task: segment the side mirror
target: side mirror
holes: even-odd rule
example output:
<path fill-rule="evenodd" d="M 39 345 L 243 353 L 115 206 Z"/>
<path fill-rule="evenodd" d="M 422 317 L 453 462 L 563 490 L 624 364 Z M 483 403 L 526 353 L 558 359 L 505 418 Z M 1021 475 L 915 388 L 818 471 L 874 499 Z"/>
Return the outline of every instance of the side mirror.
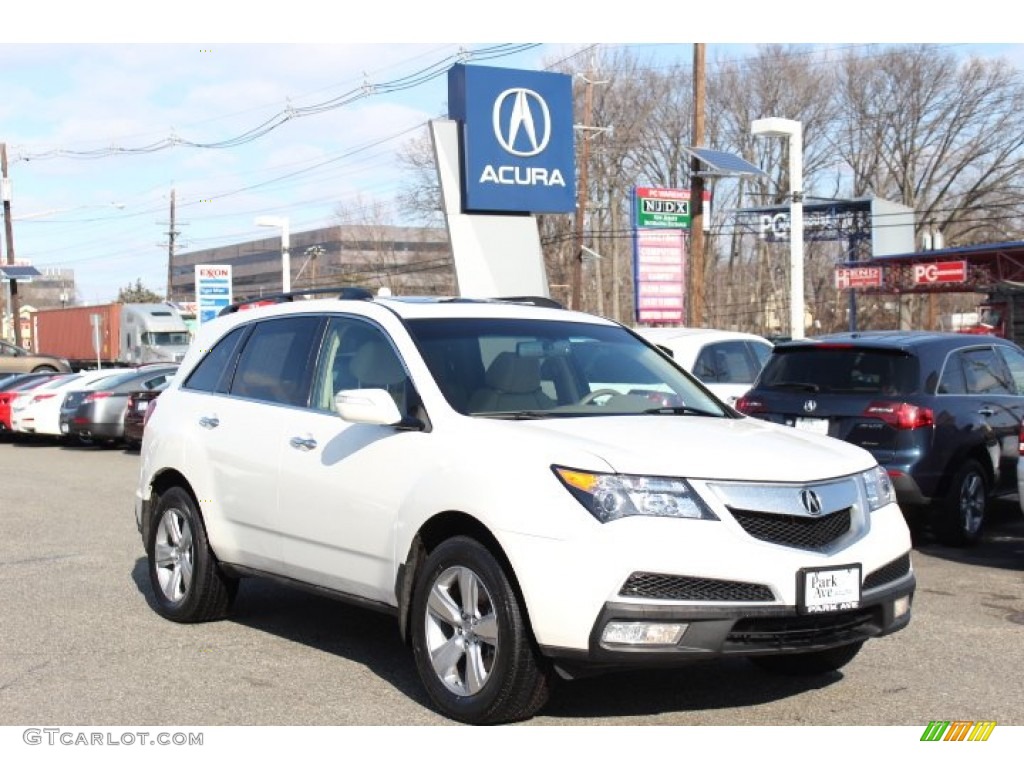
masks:
<path fill-rule="evenodd" d="M 338 412 L 342 419 L 354 423 L 378 425 L 398 425 L 402 420 L 402 415 L 390 394 L 385 389 L 369 389 L 341 390 L 335 396 L 335 404 Z"/>

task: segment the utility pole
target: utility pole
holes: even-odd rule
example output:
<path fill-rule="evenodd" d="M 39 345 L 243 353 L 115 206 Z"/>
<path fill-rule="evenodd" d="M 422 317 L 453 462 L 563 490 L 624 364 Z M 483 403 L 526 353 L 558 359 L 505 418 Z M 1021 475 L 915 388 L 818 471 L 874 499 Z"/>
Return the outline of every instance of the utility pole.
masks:
<path fill-rule="evenodd" d="M 13 228 L 11 214 L 11 185 L 8 175 L 8 168 L 7 147 L 6 143 L 0 143 L 0 184 L 2 184 L 2 191 L 6 244 L 6 262 L 8 266 L 15 266 L 15 251 L 13 239 Z M 20 315 L 20 300 L 17 288 L 17 281 L 12 278 L 8 281 L 10 288 L 10 297 L 9 310 L 14 332 L 14 343 L 20 347 L 22 343 Z"/>
<path fill-rule="evenodd" d="M 587 205 L 589 152 L 590 135 L 589 131 L 592 115 L 593 81 L 588 77 L 590 73 L 588 69 L 588 76 L 583 77 L 585 84 L 584 109 L 580 166 L 578 174 L 578 190 L 575 220 L 575 238 L 571 280 L 571 295 L 570 308 L 577 311 L 582 309 L 582 278 L 585 214 Z"/>
<path fill-rule="evenodd" d="M 695 155 L 691 158 L 690 187 L 690 211 L 691 215 L 690 234 L 690 262 L 689 277 L 688 326 L 697 327 L 703 326 L 705 311 L 705 242 L 703 224 L 704 179 L 700 172 L 700 160 Z M 696 148 L 704 145 L 705 120 L 705 44 L 695 43 L 693 53 L 693 87 L 694 93 L 692 142 Z"/>
<path fill-rule="evenodd" d="M 577 175 L 578 181 L 577 205 L 575 218 L 574 249 L 571 277 L 570 309 L 582 310 L 582 272 L 584 257 L 586 211 L 588 203 L 589 154 L 591 133 L 600 133 L 611 129 L 607 127 L 591 127 L 593 107 L 593 85 L 604 85 L 609 81 L 596 81 L 592 79 L 592 72 L 595 67 L 592 59 L 586 75 L 579 75 L 585 83 L 583 124 L 573 126 L 582 133 L 582 146 L 580 156 L 580 167 Z M 598 292 L 604 290 L 599 283 Z"/>
<path fill-rule="evenodd" d="M 173 301 L 173 263 L 175 251 L 176 229 L 176 190 L 172 188 L 170 200 L 170 215 L 169 220 L 168 243 L 167 279 L 166 294 L 166 301 Z"/>

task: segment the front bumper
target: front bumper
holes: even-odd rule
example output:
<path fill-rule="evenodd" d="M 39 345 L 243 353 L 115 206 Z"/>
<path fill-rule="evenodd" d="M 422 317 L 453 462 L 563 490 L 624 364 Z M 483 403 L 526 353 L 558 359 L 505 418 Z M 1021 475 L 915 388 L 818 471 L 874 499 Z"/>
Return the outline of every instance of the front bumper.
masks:
<path fill-rule="evenodd" d="M 614 602 L 606 603 L 594 625 L 587 651 L 542 646 L 543 653 L 555 661 L 568 676 L 617 668 L 645 666 L 672 666 L 715 657 L 768 655 L 819 651 L 890 634 L 909 625 L 911 611 L 895 616 L 895 600 L 905 597 L 912 601 L 917 580 L 912 572 L 896 581 L 864 593 L 859 609 L 821 614 L 799 614 L 792 606 L 700 606 L 642 605 Z M 609 622 L 686 623 L 688 627 L 677 645 L 655 648 L 612 648 L 602 645 L 601 638 Z"/>

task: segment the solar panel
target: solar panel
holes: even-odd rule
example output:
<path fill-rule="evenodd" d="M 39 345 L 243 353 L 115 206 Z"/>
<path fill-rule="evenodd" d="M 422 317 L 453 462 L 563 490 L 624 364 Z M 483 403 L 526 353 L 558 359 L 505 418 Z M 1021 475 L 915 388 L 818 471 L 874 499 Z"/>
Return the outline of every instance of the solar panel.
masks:
<path fill-rule="evenodd" d="M 41 277 L 42 273 L 33 266 L 0 265 L 0 279 L 20 281 L 21 282 L 28 282 L 34 277 Z"/>
<path fill-rule="evenodd" d="M 699 175 L 718 176 L 767 175 L 761 169 L 737 155 L 727 152 L 700 147 L 683 148 L 691 157 L 696 157 L 705 168 Z"/>

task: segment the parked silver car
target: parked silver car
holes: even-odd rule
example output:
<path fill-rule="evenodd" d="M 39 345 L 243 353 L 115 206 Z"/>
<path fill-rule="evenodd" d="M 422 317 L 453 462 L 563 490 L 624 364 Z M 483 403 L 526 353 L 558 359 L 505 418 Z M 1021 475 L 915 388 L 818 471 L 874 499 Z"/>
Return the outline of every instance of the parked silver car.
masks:
<path fill-rule="evenodd" d="M 173 377 L 177 370 L 177 365 L 149 365 L 99 382 L 88 389 L 69 392 L 62 406 L 60 421 L 62 434 L 83 442 L 94 442 L 119 443 L 124 437 L 124 418 L 129 396 L 133 391 L 159 388 Z"/>

